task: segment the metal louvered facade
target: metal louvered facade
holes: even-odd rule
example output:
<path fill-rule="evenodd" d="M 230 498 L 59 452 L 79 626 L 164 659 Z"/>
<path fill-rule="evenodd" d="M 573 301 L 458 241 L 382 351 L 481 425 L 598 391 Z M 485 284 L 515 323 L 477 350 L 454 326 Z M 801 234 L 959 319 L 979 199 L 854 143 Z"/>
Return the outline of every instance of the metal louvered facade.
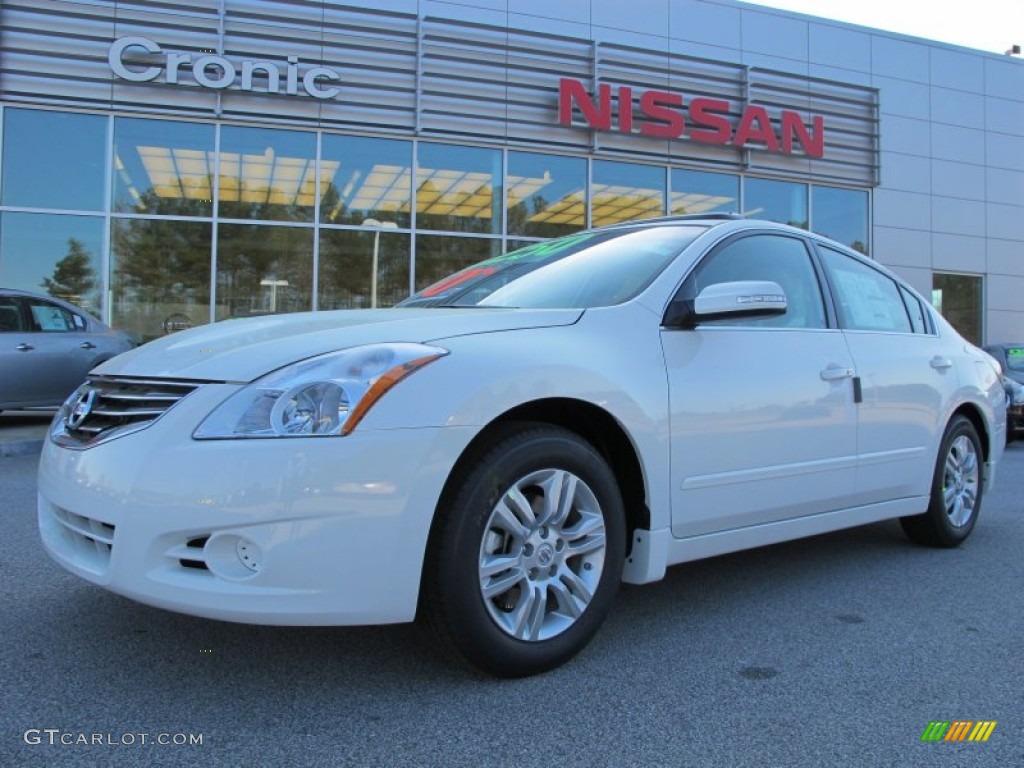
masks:
<path fill-rule="evenodd" d="M 878 181 L 878 98 L 874 88 L 662 51 L 435 16 L 304 0 L 288 2 L 69 2 L 58 0 L 7 0 L 3 8 L 1 95 L 5 101 L 141 113 L 274 123 L 585 153 L 600 156 L 669 160 L 687 165 L 869 187 Z M 733 124 L 748 105 L 767 107 L 777 133 L 779 109 L 824 119 L 826 151 L 821 159 L 770 152 L 758 146 L 741 148 L 700 144 L 685 139 L 655 140 L 637 131 L 597 133 L 577 121 L 571 128 L 558 123 L 559 79 L 576 78 L 594 90 L 600 85 L 676 92 L 685 102 L 702 97 L 726 100 Z M 295 94 L 284 93 L 290 56 L 299 77 L 312 66 L 338 73 L 335 98 L 313 98 L 298 87 Z M 150 81 L 132 82 L 114 75 L 108 57 L 113 43 L 131 37 L 153 41 L 161 51 L 153 55 L 137 47 L 126 50 L 123 64 L 134 72 L 157 66 L 162 72 Z M 190 64 L 206 54 L 229 60 L 239 73 L 227 87 L 201 87 Z M 243 62 L 264 62 L 280 70 L 279 93 L 268 93 L 268 75 L 257 70 L 249 91 L 239 89 Z M 193 62 L 167 67 L 167 53 L 189 56 Z M 207 80 L 222 80 L 223 70 L 212 64 L 206 68 Z"/>

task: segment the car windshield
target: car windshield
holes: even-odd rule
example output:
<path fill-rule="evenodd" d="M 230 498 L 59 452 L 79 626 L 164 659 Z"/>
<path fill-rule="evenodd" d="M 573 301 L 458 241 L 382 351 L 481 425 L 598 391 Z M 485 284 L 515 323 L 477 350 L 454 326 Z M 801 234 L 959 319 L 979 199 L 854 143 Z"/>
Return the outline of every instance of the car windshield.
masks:
<path fill-rule="evenodd" d="M 682 250 L 707 228 L 702 226 L 668 226 L 584 232 L 554 240 L 537 243 L 479 263 L 462 270 L 426 288 L 398 305 L 406 307 L 459 306 L 542 308 L 586 308 L 615 305 L 629 300 L 646 288 Z"/>
<path fill-rule="evenodd" d="M 1024 347 L 1018 347 L 1014 348 L 1007 348 L 1006 353 L 1007 366 L 1009 370 L 1020 372 L 1024 372 Z"/>

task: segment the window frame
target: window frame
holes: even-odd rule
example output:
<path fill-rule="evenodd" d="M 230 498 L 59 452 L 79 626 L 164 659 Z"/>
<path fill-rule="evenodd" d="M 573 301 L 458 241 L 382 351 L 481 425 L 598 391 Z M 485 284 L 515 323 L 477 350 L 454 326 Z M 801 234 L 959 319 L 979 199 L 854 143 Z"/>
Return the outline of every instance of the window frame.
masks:
<path fill-rule="evenodd" d="M 737 318 L 735 322 L 720 324 L 714 321 L 700 323 L 695 327 L 703 330 L 716 328 L 735 329 L 739 328 L 761 330 L 810 331 L 835 330 L 840 329 L 837 311 L 825 271 L 815 248 L 816 243 L 799 233 L 772 229 L 755 229 L 740 231 L 727 236 L 715 244 L 690 267 L 671 296 L 663 311 L 662 327 L 665 327 L 665 319 L 673 306 L 682 301 L 692 301 L 696 297 L 689 295 L 691 286 L 704 265 L 714 258 L 723 250 L 741 240 L 753 237 L 766 236 L 780 237 L 798 241 L 803 245 L 817 282 L 824 313 L 824 323 L 823 327 L 785 326 L 763 325 L 757 322 L 759 318 Z"/>
<path fill-rule="evenodd" d="M 71 310 L 43 297 L 29 296 L 21 297 L 23 313 L 31 322 L 28 332 L 33 333 L 54 334 L 75 333 L 82 332 L 86 329 L 84 319 Z M 58 311 L 70 319 L 70 327 L 62 329 L 50 328 L 42 328 L 33 310 L 33 306 L 39 306 Z"/>
<path fill-rule="evenodd" d="M 851 249 L 832 242 L 812 241 L 816 254 L 816 259 L 820 264 L 828 290 L 832 297 L 836 312 L 837 327 L 844 332 L 886 333 L 913 336 L 936 336 L 935 324 L 930 314 L 930 305 L 919 297 L 908 285 L 873 261 Z M 840 311 L 839 291 L 825 262 L 823 250 L 830 250 L 874 272 L 894 285 L 910 330 L 906 331 L 889 329 L 848 327 Z M 905 294 L 915 298 L 921 305 L 926 326 L 924 332 L 915 331 L 909 308 L 906 304 Z"/>

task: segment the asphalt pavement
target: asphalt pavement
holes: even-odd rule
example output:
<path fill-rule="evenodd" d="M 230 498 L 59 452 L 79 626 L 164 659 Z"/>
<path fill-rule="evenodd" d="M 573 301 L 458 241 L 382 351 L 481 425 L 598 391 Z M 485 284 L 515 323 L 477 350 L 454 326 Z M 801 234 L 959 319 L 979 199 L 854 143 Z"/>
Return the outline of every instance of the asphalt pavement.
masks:
<path fill-rule="evenodd" d="M 70 576 L 43 554 L 34 525 L 35 455 L 0 458 L 0 516 L 5 534 L 0 545 L 0 766 L 626 766 L 775 767 L 790 766 L 1024 766 L 1024 495 L 1024 444 L 1009 448 L 974 533 L 958 550 L 935 550 L 910 544 L 892 521 L 671 568 L 662 583 L 624 589 L 597 639 L 574 661 L 548 675 L 503 682 L 475 674 L 439 656 L 413 626 L 365 628 L 280 628 L 244 626 L 178 615 L 137 604 Z M 996 721 L 988 742 L 924 742 L 921 737 L 932 721 Z"/>
<path fill-rule="evenodd" d="M 22 455 L 38 455 L 54 411 L 0 411 L 0 458 Z"/>

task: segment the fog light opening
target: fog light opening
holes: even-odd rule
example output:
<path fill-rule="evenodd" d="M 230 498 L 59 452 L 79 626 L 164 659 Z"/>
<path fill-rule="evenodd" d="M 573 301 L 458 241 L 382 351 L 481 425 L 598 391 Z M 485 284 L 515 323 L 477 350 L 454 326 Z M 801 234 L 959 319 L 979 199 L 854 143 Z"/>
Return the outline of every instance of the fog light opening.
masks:
<path fill-rule="evenodd" d="M 219 534 L 210 538 L 205 547 L 205 559 L 208 567 L 215 575 L 228 580 L 237 581 L 254 577 L 262 570 L 264 557 L 261 547 L 250 539 L 232 534 Z"/>

